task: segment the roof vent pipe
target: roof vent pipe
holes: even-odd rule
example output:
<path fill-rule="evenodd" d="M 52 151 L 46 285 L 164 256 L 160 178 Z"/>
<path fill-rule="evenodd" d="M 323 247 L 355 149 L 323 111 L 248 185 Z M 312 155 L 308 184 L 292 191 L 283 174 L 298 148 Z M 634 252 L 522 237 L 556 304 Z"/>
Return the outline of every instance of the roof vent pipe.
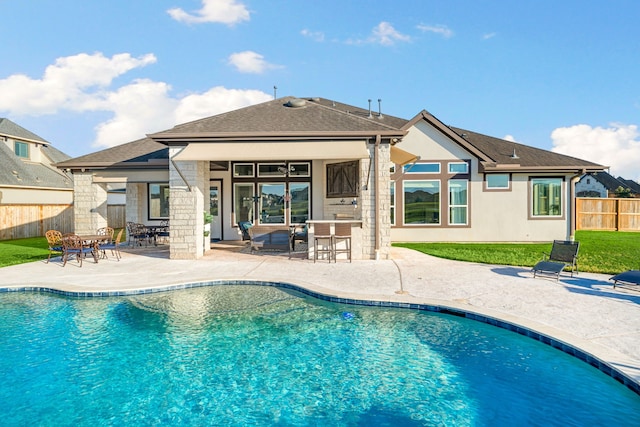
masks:
<path fill-rule="evenodd" d="M 372 118 L 371 105 L 371 101 L 373 100 L 369 99 L 368 98 L 369 110 L 368 118 Z"/>
<path fill-rule="evenodd" d="M 381 101 L 382 101 L 379 97 L 378 101 L 379 109 L 379 114 L 378 116 L 380 119 L 384 117 L 383 116 L 381 110 Z"/>
<path fill-rule="evenodd" d="M 510 157 L 510 158 L 515 159 L 519 159 L 519 156 L 517 156 L 515 148 L 514 147 L 513 152 Z"/>

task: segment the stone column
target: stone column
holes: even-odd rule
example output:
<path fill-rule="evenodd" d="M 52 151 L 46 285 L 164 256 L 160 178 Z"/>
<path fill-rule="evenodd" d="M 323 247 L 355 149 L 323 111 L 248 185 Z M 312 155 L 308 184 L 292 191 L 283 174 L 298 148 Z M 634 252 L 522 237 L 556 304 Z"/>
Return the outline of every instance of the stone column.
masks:
<path fill-rule="evenodd" d="M 388 259 L 390 255 L 390 228 L 391 224 L 390 217 L 390 145 L 381 143 L 378 148 L 377 156 L 375 144 L 368 144 L 371 160 L 367 159 L 361 161 L 361 169 L 360 186 L 361 190 L 360 199 L 362 218 L 362 251 L 363 259 Z M 377 254 L 375 249 L 376 239 L 376 215 L 379 219 L 379 226 L 380 246 Z M 375 183 L 376 178 L 379 182 L 378 188 L 379 194 L 379 206 L 376 206 Z M 375 164 L 369 164 L 377 158 L 378 164 L 378 172 L 379 176 L 375 177 Z"/>
<path fill-rule="evenodd" d="M 203 240 L 204 223 L 203 223 L 205 192 L 208 187 L 206 161 L 174 161 L 170 161 L 169 168 L 170 196 L 170 259 L 196 259 L 202 257 L 204 251 Z M 181 150 L 181 147 L 169 147 L 169 154 L 170 159 Z"/>
<path fill-rule="evenodd" d="M 98 228 L 107 227 L 107 193 L 106 184 L 96 183 L 93 182 L 93 174 L 90 172 L 74 172 L 74 232 L 77 234 L 94 234 Z"/>

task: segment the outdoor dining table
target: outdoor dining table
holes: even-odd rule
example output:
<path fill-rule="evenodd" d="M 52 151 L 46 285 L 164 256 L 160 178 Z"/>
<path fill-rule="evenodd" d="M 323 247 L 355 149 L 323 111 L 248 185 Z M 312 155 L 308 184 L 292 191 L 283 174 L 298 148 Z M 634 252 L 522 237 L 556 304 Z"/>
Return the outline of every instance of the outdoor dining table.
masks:
<path fill-rule="evenodd" d="M 87 247 L 91 247 L 94 254 L 95 261 L 98 262 L 100 247 L 100 243 L 108 242 L 111 237 L 103 234 L 91 234 L 87 235 L 77 235 L 83 241 L 83 245 Z"/>

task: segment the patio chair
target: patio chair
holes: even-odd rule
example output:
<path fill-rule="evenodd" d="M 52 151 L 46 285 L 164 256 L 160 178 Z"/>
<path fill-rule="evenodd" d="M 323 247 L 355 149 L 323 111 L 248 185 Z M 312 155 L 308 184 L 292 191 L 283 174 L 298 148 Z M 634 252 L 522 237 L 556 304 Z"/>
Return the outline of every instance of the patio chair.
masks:
<path fill-rule="evenodd" d="M 555 275 L 557 281 L 559 279 L 559 275 L 566 267 L 570 267 L 571 277 L 573 277 L 574 271 L 578 275 L 577 257 L 578 259 L 579 242 L 554 240 L 551 252 L 548 254 L 544 254 L 543 260 L 537 263 L 532 269 L 535 278 L 537 274 L 544 274 Z"/>
<path fill-rule="evenodd" d="M 240 232 L 242 236 L 242 240 L 244 241 L 248 240 L 252 240 L 248 229 L 254 225 L 251 222 L 247 221 L 241 221 L 239 222 L 238 223 L 238 227 Z"/>
<path fill-rule="evenodd" d="M 84 241 L 78 236 L 74 234 L 66 234 L 62 236 L 63 250 L 63 258 L 62 256 L 63 266 L 65 266 L 69 258 L 75 256 L 77 261 L 80 263 L 81 268 L 83 259 L 88 254 L 92 254 L 96 263 L 97 263 L 97 254 L 93 247 L 88 247 L 84 245 Z"/>
<path fill-rule="evenodd" d="M 160 223 L 160 227 L 159 227 L 157 232 L 156 233 L 156 238 L 162 238 L 163 243 L 167 243 L 169 239 L 170 234 L 169 227 L 169 220 L 162 220 Z"/>
<path fill-rule="evenodd" d="M 614 281 L 614 286 L 613 284 L 614 289 L 620 283 L 623 285 L 631 285 L 636 286 L 640 285 L 640 270 L 629 270 L 618 274 L 614 276 L 609 279 Z"/>
<path fill-rule="evenodd" d="M 344 252 L 347 256 L 350 263 L 352 259 L 352 254 L 351 223 L 335 223 L 335 232 L 333 238 L 333 256 L 335 261 L 337 262 L 337 255 Z M 343 242 L 345 246 L 343 247 L 339 247 L 339 242 Z"/>
<path fill-rule="evenodd" d="M 61 232 L 56 230 L 48 230 L 45 234 L 48 244 L 49 253 L 47 263 L 49 263 L 52 254 L 62 254 L 63 250 L 62 243 L 62 236 L 63 236 Z"/>
<path fill-rule="evenodd" d="M 132 245 L 137 246 L 142 246 L 142 242 L 144 241 L 146 247 L 148 244 L 149 238 L 150 236 L 146 227 L 144 224 L 130 222 L 126 224 L 129 237 L 128 241 L 130 246 Z"/>
<path fill-rule="evenodd" d="M 329 262 L 330 262 L 333 254 L 333 236 L 331 233 L 331 223 L 321 223 L 319 222 L 314 224 L 314 264 L 320 257 L 320 255 L 326 254 Z"/>
<path fill-rule="evenodd" d="M 96 234 L 97 235 L 102 235 L 108 237 L 108 243 L 112 243 L 114 234 L 114 229 L 111 227 L 104 227 L 97 229 Z"/>
<path fill-rule="evenodd" d="M 125 229 L 121 229 L 118 233 L 115 241 L 98 245 L 101 251 L 104 259 L 106 256 L 106 250 L 111 250 L 112 256 L 114 253 L 118 262 L 121 257 L 120 249 L 119 248 L 124 230 Z"/>

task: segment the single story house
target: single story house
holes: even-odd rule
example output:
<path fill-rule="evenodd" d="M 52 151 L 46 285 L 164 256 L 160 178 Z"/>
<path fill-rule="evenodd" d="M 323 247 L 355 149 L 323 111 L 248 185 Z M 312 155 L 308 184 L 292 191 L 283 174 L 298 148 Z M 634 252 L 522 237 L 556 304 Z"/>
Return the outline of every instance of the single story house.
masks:
<path fill-rule="evenodd" d="M 127 220 L 151 225 L 170 219 L 170 257 L 174 259 L 194 259 L 202 256 L 208 245 L 203 242 L 203 210 L 214 214 L 210 237 L 225 240 L 240 240 L 239 221 L 277 227 L 308 223 L 312 235 L 314 222 L 348 218 L 353 228 L 353 259 L 387 259 L 392 241 L 529 242 L 570 238 L 575 228 L 574 197 L 575 182 L 585 173 L 604 170 L 605 166 L 446 125 L 425 110 L 409 120 L 361 108 L 321 98 L 285 97 L 176 126 L 136 141 L 58 163 L 58 167 L 74 174 L 75 220 L 77 233 L 92 232 L 106 223 L 107 183 L 126 184 Z"/>

